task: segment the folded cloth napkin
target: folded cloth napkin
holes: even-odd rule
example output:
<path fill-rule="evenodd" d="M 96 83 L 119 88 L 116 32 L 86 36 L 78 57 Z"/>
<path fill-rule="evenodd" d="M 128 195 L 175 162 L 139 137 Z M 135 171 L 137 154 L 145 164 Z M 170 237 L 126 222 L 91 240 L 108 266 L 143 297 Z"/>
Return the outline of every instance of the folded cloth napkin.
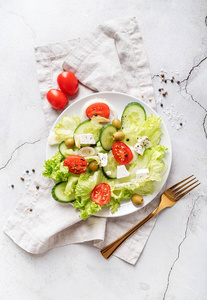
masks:
<path fill-rule="evenodd" d="M 99 26 L 91 33 L 83 39 L 71 40 L 55 44 L 35 47 L 35 50 L 40 91 L 43 108 L 49 129 L 60 113 L 52 108 L 46 100 L 46 94 L 49 89 L 57 87 L 56 77 L 63 69 L 75 73 L 80 83 L 79 93 L 69 97 L 69 104 L 85 95 L 98 91 L 116 91 L 128 93 L 142 99 L 155 108 L 151 78 L 147 59 L 142 39 L 136 19 L 132 17 L 130 18 L 108 21 Z M 105 218 L 92 216 L 85 221 L 79 219 L 79 213 L 69 204 L 62 204 L 53 200 L 51 196 L 52 180 L 46 179 L 40 174 L 22 198 L 14 211 L 4 225 L 4 231 L 15 243 L 28 252 L 35 254 L 42 253 L 52 248 L 60 246 L 88 241 L 93 241 L 94 246 L 101 248 L 114 240 L 144 218 L 154 209 L 158 202 L 158 198 L 154 199 L 151 203 L 133 214 L 117 218 Z M 142 227 L 121 246 L 114 254 L 132 265 L 136 263 L 147 241 L 155 222 L 155 217 Z M 37 192 L 36 185 L 41 186 Z"/>

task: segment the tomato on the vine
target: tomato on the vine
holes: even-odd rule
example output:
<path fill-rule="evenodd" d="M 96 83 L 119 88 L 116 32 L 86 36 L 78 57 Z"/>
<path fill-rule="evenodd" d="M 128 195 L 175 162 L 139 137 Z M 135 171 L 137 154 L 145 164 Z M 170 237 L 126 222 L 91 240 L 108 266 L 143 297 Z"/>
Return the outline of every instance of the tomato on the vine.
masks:
<path fill-rule="evenodd" d="M 86 114 L 89 119 L 90 119 L 94 116 L 100 116 L 108 119 L 110 114 L 110 109 L 108 105 L 104 103 L 100 102 L 101 103 L 95 103 L 88 106 L 86 110 Z"/>
<path fill-rule="evenodd" d="M 64 71 L 58 75 L 57 80 L 59 86 L 62 92 L 63 92 L 68 95 L 74 95 L 78 90 L 78 81 L 76 77 L 73 73 L 68 71 Z"/>
<path fill-rule="evenodd" d="M 105 183 L 101 183 L 97 185 L 96 185 L 92 191 L 91 193 L 91 197 L 92 201 L 93 201 L 99 205 L 102 205 L 100 206 L 107 204 L 109 202 L 111 195 L 111 190 L 110 185 L 109 185 Z"/>
<path fill-rule="evenodd" d="M 112 152 L 114 157 L 119 164 L 124 165 L 128 164 L 133 158 L 133 154 L 131 150 L 127 145 L 122 142 L 118 142 L 120 141 L 113 143 Z"/>
<path fill-rule="evenodd" d="M 56 89 L 50 89 L 47 93 L 47 95 L 46 96 L 48 101 L 51 105 L 53 107 L 56 109 L 63 109 L 65 106 L 68 100 L 66 95 L 61 91 Z"/>
<path fill-rule="evenodd" d="M 85 158 L 81 156 L 77 155 L 73 155 L 66 157 L 66 158 L 63 163 L 63 166 L 67 166 L 69 170 L 69 172 L 73 173 L 78 175 L 86 172 L 87 170 L 87 162 Z"/>

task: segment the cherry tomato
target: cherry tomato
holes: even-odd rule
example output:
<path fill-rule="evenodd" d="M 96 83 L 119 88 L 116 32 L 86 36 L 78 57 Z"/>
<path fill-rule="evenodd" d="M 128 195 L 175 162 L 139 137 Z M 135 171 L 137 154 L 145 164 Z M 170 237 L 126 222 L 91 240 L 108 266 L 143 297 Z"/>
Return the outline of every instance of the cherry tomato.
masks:
<path fill-rule="evenodd" d="M 81 156 L 76 155 L 72 155 L 67 157 L 66 158 L 63 163 L 63 166 L 67 166 L 69 168 L 69 172 L 70 172 L 74 174 L 78 174 L 78 175 L 86 172 L 87 170 L 87 162 L 85 158 Z"/>
<path fill-rule="evenodd" d="M 122 142 L 118 142 L 120 141 L 113 143 L 112 152 L 114 157 L 117 161 L 119 164 L 124 165 L 128 164 L 133 158 L 133 154 L 131 150 L 127 145 Z"/>
<path fill-rule="evenodd" d="M 48 101 L 51 105 L 53 107 L 56 109 L 63 109 L 65 106 L 68 100 L 66 95 L 61 91 L 56 89 L 50 89 L 47 93 L 47 95 L 46 96 Z"/>
<path fill-rule="evenodd" d="M 104 205 L 108 203 L 110 199 L 111 194 L 111 190 L 110 185 L 109 185 L 105 183 L 101 183 L 97 185 L 96 185 L 92 191 L 91 194 L 91 200 L 100 205 Z"/>
<path fill-rule="evenodd" d="M 107 104 L 103 103 L 99 102 L 101 103 L 95 103 L 87 107 L 86 112 L 87 117 L 90 119 L 94 116 L 100 116 L 105 118 L 109 118 L 110 112 L 109 106 Z"/>
<path fill-rule="evenodd" d="M 65 71 L 58 75 L 57 80 L 59 86 L 62 91 L 63 92 L 68 95 L 73 95 L 77 92 L 78 88 L 78 81 L 76 77 L 72 72 Z"/>

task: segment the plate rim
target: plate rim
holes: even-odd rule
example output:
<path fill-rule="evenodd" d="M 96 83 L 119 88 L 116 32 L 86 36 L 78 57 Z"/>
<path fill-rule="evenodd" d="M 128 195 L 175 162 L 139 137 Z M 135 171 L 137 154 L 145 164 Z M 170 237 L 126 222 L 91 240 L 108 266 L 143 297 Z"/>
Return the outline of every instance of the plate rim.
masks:
<path fill-rule="evenodd" d="M 161 180 L 161 186 L 158 191 L 149 202 L 144 205 L 138 207 L 134 206 L 134 210 L 132 211 L 116 215 L 116 211 L 113 215 L 111 212 L 107 210 L 109 214 L 104 214 L 104 211 L 102 210 L 95 214 L 93 214 L 93 216 L 109 218 L 115 218 L 125 216 L 138 211 L 142 209 L 152 202 L 159 194 L 163 188 L 169 176 L 172 164 L 172 144 L 171 140 L 170 135 L 163 119 L 161 117 L 162 121 L 162 124 L 168 137 L 170 149 L 168 148 L 169 157 L 168 166 L 168 167 L 165 173 L 165 178 L 163 182 Z M 92 96 L 99 96 L 109 94 L 113 94 L 120 95 L 132 98 L 137 102 L 138 102 L 144 106 L 148 107 L 148 109 L 152 111 L 156 116 L 160 117 L 158 113 L 147 103 L 141 99 L 132 95 L 125 93 L 113 91 L 104 91 L 100 92 L 97 92 L 86 95 L 76 100 L 64 109 L 59 115 L 54 122 L 49 132 L 49 134 L 51 133 L 56 125 L 57 122 L 66 114 L 65 112 L 73 106 L 77 104 L 77 103 L 85 100 L 85 98 L 89 98 Z M 47 140 L 46 149 L 46 159 L 50 158 L 49 157 L 48 152 L 49 147 L 51 147 L 48 142 L 48 138 Z M 89 101 L 90 99 L 86 100 Z M 127 102 L 126 105 L 128 104 Z"/>

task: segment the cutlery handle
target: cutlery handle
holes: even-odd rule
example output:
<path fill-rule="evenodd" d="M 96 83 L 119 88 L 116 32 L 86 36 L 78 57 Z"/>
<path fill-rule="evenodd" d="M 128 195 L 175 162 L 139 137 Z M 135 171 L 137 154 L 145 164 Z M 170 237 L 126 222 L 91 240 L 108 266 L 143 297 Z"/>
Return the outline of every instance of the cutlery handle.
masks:
<path fill-rule="evenodd" d="M 127 232 L 116 240 L 110 244 L 101 249 L 101 254 L 102 254 L 104 258 L 108 259 L 119 246 L 131 235 L 139 228 L 149 220 L 157 214 L 162 210 L 166 207 L 163 207 L 160 202 L 160 205 L 151 213 L 144 219 L 139 223 L 132 228 Z"/>

